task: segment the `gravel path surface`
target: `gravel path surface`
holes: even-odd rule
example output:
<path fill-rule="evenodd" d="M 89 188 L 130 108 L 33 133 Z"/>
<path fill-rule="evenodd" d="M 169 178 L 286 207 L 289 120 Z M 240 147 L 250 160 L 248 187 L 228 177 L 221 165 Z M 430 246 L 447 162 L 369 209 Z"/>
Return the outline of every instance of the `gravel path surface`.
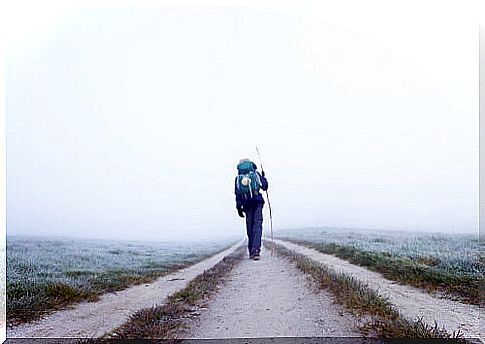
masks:
<path fill-rule="evenodd" d="M 355 277 L 359 280 L 369 285 L 369 287 L 379 292 L 380 295 L 388 298 L 391 303 L 397 307 L 401 314 L 410 319 L 415 319 L 422 316 L 425 322 L 431 325 L 436 321 L 441 327 L 443 324 L 448 331 L 460 330 L 467 338 L 480 338 L 483 342 L 485 340 L 482 323 L 481 325 L 479 319 L 483 311 L 479 306 L 466 304 L 446 299 L 435 297 L 420 289 L 410 286 L 398 284 L 385 278 L 380 274 L 355 265 L 331 255 L 321 253 L 313 249 L 281 240 L 274 240 L 274 242 L 296 252 L 304 255 L 340 273 Z"/>
<path fill-rule="evenodd" d="M 11 328 L 7 328 L 7 338 L 24 337 L 99 337 L 127 321 L 130 315 L 142 308 L 149 308 L 156 304 L 161 304 L 166 297 L 185 287 L 195 277 L 220 262 L 223 258 L 236 250 L 243 242 L 239 242 L 228 249 L 215 255 L 210 258 L 186 268 L 160 278 L 149 284 L 137 285 L 115 293 L 104 294 L 98 302 L 85 302 L 77 304 L 73 308 L 59 311 L 41 320 L 28 324 L 24 324 Z"/>
<path fill-rule="evenodd" d="M 290 261 L 270 254 L 266 250 L 260 261 L 245 259 L 234 269 L 221 290 L 200 312 L 200 316 L 195 320 L 191 327 L 182 337 L 187 338 L 233 338 L 266 337 L 337 337 L 359 336 L 360 334 L 354 331 L 354 318 L 341 306 L 333 302 L 333 297 L 329 294 L 318 289 L 316 285 Z"/>

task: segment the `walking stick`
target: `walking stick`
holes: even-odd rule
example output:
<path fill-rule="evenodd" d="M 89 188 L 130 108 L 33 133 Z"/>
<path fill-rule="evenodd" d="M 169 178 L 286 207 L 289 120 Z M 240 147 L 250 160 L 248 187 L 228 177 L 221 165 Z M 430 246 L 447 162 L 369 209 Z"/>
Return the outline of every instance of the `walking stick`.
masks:
<path fill-rule="evenodd" d="M 270 218 L 270 225 L 271 241 L 273 244 L 273 226 L 272 215 L 272 211 L 269 196 L 268 192 L 266 189 L 266 194 L 268 203 Z M 262 172 L 263 171 L 264 171 L 260 153 L 257 146 L 256 145 L 256 149 L 260 162 Z"/>

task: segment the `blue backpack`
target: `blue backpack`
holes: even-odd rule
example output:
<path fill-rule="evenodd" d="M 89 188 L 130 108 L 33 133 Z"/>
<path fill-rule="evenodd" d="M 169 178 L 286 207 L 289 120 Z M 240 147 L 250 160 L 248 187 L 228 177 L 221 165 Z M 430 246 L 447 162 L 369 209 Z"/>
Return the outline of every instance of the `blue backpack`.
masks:
<path fill-rule="evenodd" d="M 236 191 L 241 199 L 251 199 L 258 195 L 261 188 L 262 184 L 261 180 L 257 172 L 255 171 L 253 163 L 250 161 L 245 161 L 237 165 L 238 172 L 238 176 L 236 178 Z"/>

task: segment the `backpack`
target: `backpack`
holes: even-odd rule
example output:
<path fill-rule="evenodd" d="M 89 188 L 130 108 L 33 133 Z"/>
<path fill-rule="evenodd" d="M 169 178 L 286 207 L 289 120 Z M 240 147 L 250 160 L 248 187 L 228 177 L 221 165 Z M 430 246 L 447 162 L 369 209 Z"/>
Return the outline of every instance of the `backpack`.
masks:
<path fill-rule="evenodd" d="M 254 169 L 253 163 L 250 161 L 246 161 L 241 163 L 237 167 L 238 171 L 238 175 L 236 178 L 236 191 L 239 196 L 243 199 L 251 199 L 257 196 L 261 187 L 262 187 L 262 183 L 258 174 Z"/>

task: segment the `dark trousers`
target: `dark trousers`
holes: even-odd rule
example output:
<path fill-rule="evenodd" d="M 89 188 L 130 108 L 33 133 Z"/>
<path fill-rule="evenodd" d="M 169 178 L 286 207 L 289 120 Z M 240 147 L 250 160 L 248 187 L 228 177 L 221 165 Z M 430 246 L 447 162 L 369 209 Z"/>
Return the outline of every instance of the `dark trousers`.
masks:
<path fill-rule="evenodd" d="M 263 218 L 262 213 L 263 203 L 257 203 L 250 206 L 245 206 L 244 209 L 246 220 L 246 226 L 248 238 L 248 249 L 250 255 L 259 254 L 261 245 L 262 228 Z"/>

